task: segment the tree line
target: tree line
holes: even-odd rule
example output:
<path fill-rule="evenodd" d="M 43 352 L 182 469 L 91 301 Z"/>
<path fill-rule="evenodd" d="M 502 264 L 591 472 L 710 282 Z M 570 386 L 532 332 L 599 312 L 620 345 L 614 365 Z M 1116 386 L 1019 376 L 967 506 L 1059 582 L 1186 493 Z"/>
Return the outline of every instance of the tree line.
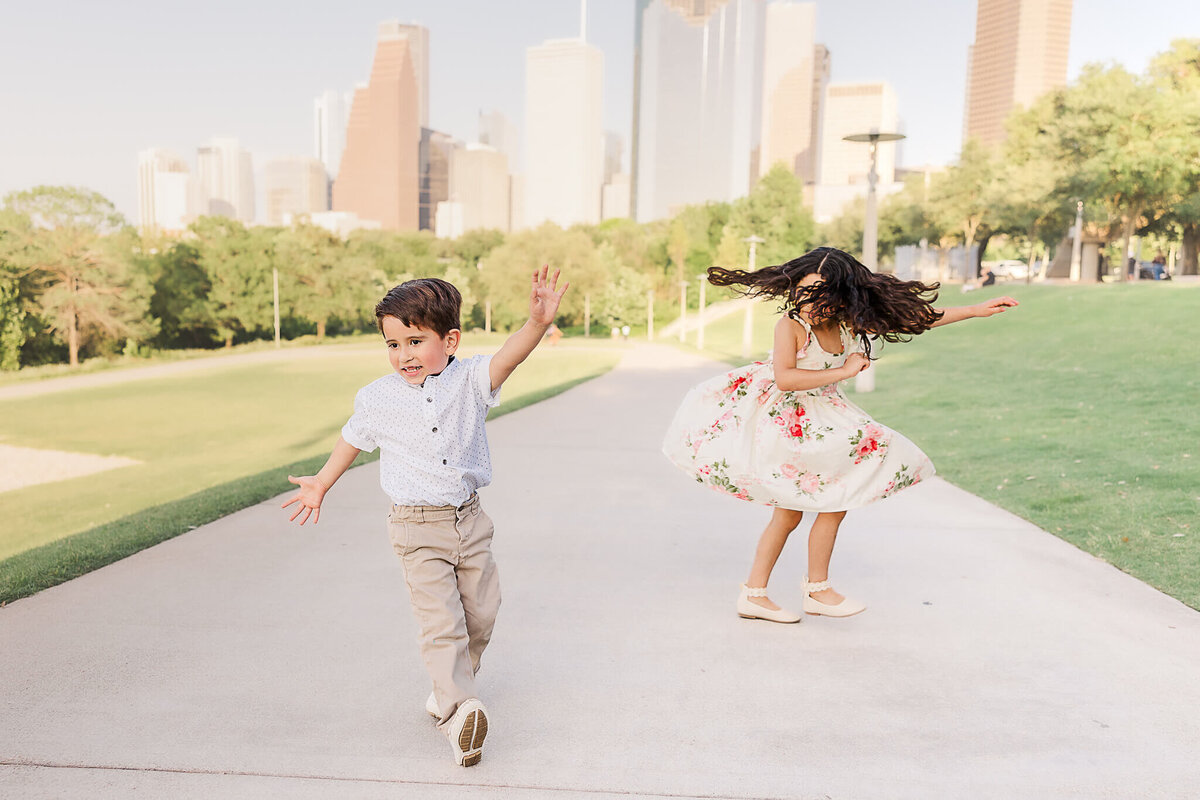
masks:
<path fill-rule="evenodd" d="M 956 164 L 929 176 L 911 175 L 899 193 L 887 197 L 880 205 L 879 242 L 885 256 L 899 246 L 924 241 L 941 248 L 966 244 L 979 245 L 979 258 L 998 237 L 1028 260 L 1057 246 L 1074 223 L 1078 203 L 1083 202 L 1084 235 L 1110 243 L 1114 264 L 1122 265 L 1134 235 L 1179 244 L 1181 274 L 1197 274 L 1200 249 L 1200 39 L 1182 39 L 1154 58 L 1145 74 L 1138 76 L 1119 66 L 1088 65 L 1072 85 L 1044 94 L 1027 109 L 1017 109 L 1006 121 L 1007 140 L 995 149 L 968 140 Z M 862 249 L 862 203 L 850 208 L 824 230 L 827 243 L 854 251 Z"/>
<path fill-rule="evenodd" d="M 743 199 L 686 206 L 671 219 L 642 224 L 625 219 L 564 229 L 552 224 L 506 235 L 496 231 L 472 231 L 455 240 L 440 240 L 428 234 L 357 230 L 344 239 L 302 220 L 290 228 L 245 226 L 226 217 L 200 217 L 179 239 L 141 235 L 124 220 L 109 200 L 87 189 L 44 186 L 8 195 L 0 208 L 0 369 L 173 348 L 218 347 L 273 336 L 273 276 L 279 274 L 282 336 L 342 334 L 374 329 L 373 305 L 391 285 L 415 276 L 445 277 L 463 291 L 463 327 L 508 329 L 524 320 L 529 273 L 543 263 L 561 267 L 574 286 L 560 309 L 559 325 L 569 329 L 643 324 L 652 295 L 658 318 L 670 318 L 681 283 L 694 287 L 709 265 L 745 266 L 748 236 L 760 236 L 759 265 L 782 263 L 821 243 L 861 253 L 863 209 L 859 202 L 828 225 L 818 227 L 803 203 L 803 187 L 788 169 L 776 166 Z M 1074 84 L 1047 94 L 1009 117 L 1006 143 L 992 150 L 969 140 L 955 165 L 927 176 L 915 175 L 880 205 L 879 243 L 884 264 L 895 247 L 925 241 L 944 251 L 955 245 L 978 244 L 980 255 L 997 242 L 1032 255 L 1056 246 L 1074 221 L 1077 200 L 1085 204 L 1086 231 L 1108 242 L 1126 242 L 1134 235 L 1157 236 L 1182 244 L 1182 272 L 1196 274 L 1200 232 L 1200 39 L 1178 40 L 1140 76 L 1116 66 L 1088 66 Z"/>
<path fill-rule="evenodd" d="M 7 195 L 0 210 L 0 370 L 62 361 L 75 366 L 83 358 L 179 348 L 218 347 L 274 336 L 274 275 L 278 272 L 282 335 L 287 338 L 368 331 L 374 328 L 373 304 L 393 285 L 416 276 L 444 277 L 463 292 L 463 327 L 509 329 L 522 323 L 527 312 L 529 274 L 543 263 L 562 268 L 574 287 L 559 310 L 561 327 L 638 325 L 645 322 L 650 293 L 672 298 L 680 280 L 690 280 L 716 261 L 744 263 L 744 238 L 754 233 L 768 239 L 768 256 L 785 259 L 811 246 L 815 234 L 811 216 L 801 205 L 801 184 L 783 167 L 764 176 L 746 199 L 689 208 L 672 220 L 640 225 L 626 219 L 564 229 L 552 224 L 507 235 L 494 231 L 472 231 L 455 240 L 436 239 L 432 234 L 358 230 L 343 238 L 303 220 L 288 228 L 249 226 L 225 217 L 201 217 L 179 238 L 143 235 L 127 224 L 109 200 L 89 189 L 44 186 Z M 669 316 L 665 301 L 658 310 Z"/>

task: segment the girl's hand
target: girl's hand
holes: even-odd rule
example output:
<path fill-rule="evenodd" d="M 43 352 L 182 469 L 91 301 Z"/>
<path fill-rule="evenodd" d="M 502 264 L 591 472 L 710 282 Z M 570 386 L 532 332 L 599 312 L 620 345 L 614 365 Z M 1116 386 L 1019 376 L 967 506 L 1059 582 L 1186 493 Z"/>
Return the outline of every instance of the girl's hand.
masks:
<path fill-rule="evenodd" d="M 988 317 L 1005 311 L 1009 308 L 1019 305 L 1015 299 L 1007 296 L 1003 296 L 988 300 L 973 307 L 974 317 Z"/>
<path fill-rule="evenodd" d="M 569 283 L 564 284 L 561 290 L 556 289 L 561 270 L 556 270 L 551 281 L 547 281 L 548 265 L 544 265 L 541 271 L 535 271 L 533 275 L 530 302 L 530 319 L 538 324 L 547 326 L 553 322 L 563 295 L 569 287 Z"/>
<path fill-rule="evenodd" d="M 848 370 L 850 376 L 854 376 L 870 367 L 870 359 L 861 353 L 856 352 L 850 354 L 846 359 L 842 367 Z"/>
<path fill-rule="evenodd" d="M 303 517 L 300 521 L 301 525 L 305 524 L 312 514 L 314 524 L 318 524 L 320 506 L 327 489 L 315 476 L 305 476 L 299 478 L 289 475 L 288 480 L 292 483 L 300 486 L 299 492 L 280 507 L 285 508 L 293 504 L 300 503 L 294 514 L 290 517 L 290 521 L 294 521 L 303 513 Z"/>

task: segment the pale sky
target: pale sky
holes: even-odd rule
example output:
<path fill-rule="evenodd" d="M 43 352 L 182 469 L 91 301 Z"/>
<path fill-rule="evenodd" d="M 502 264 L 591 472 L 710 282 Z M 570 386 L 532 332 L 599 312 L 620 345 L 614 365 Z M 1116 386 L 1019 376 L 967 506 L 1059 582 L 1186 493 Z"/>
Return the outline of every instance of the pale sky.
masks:
<path fill-rule="evenodd" d="M 139 149 L 166 146 L 194 166 L 196 148 L 213 136 L 235 136 L 252 152 L 257 171 L 274 156 L 312 154 L 312 99 L 325 88 L 348 90 L 368 77 L 378 22 L 393 19 L 426 25 L 431 37 L 430 126 L 469 141 L 476 139 L 478 110 L 502 110 L 519 128 L 523 125 L 524 49 L 548 39 L 578 36 L 579 0 L 358 0 L 340 5 L 276 0 L 208 0 L 200 4 L 175 0 L 65 0 L 61 2 L 7 4 L 0 32 L 0 195 L 41 184 L 83 185 L 109 196 L 132 223 L 136 221 L 136 160 Z M 833 81 L 887 80 L 895 87 L 906 134 L 904 165 L 950 163 L 961 147 L 967 49 L 974 37 L 975 0 L 819 0 L 816 39 L 830 48 Z M 1196 0 L 1075 0 L 1068 77 L 1073 80 L 1085 62 L 1119 62 L 1137 73 L 1175 37 L 1200 37 L 1200 3 Z M 587 38 L 605 54 L 605 128 L 622 134 L 628 166 L 632 112 L 634 0 L 590 0 Z"/>

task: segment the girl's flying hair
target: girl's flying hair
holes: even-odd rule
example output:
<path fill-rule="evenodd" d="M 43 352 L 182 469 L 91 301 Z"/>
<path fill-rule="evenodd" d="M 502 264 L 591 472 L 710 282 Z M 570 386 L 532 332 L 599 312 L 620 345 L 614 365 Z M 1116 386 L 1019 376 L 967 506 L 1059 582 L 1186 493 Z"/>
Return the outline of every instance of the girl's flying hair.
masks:
<path fill-rule="evenodd" d="M 917 281 L 903 281 L 890 274 L 874 273 L 846 252 L 830 247 L 819 247 L 791 261 L 752 272 L 713 267 L 707 270 L 709 282 L 717 286 L 741 286 L 745 296 L 774 298 L 782 301 L 781 309 L 795 319 L 802 308 L 813 321 L 836 319 L 846 324 L 862 341 L 864 353 L 870 358 L 872 338 L 896 343 L 928 330 L 941 318 L 943 313 L 932 308 L 940 283 L 927 284 Z M 811 273 L 820 274 L 822 281 L 801 287 L 800 280 Z"/>

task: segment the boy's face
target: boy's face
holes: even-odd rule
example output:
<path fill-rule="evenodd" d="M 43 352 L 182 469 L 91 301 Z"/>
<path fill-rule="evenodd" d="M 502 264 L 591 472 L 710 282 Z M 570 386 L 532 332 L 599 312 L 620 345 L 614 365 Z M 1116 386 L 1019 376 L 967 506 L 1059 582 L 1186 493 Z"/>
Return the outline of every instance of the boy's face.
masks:
<path fill-rule="evenodd" d="M 419 326 L 410 327 L 394 316 L 385 316 L 382 320 L 383 335 L 388 349 L 389 360 L 394 370 L 410 384 L 421 385 L 427 376 L 439 374 L 446 368 L 450 357 L 458 349 L 460 330 L 452 330 L 444 337 L 439 336 L 436 332 Z"/>

